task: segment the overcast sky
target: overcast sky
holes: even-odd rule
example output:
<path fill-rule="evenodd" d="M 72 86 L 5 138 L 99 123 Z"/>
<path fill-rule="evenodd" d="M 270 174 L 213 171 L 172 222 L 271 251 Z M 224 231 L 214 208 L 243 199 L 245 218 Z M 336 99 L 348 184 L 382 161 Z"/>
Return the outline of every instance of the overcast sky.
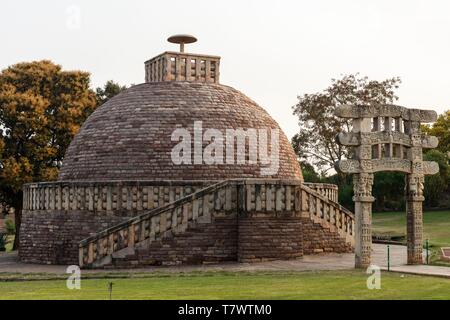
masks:
<path fill-rule="evenodd" d="M 179 33 L 194 34 L 200 41 L 187 47 L 187 52 L 221 55 L 221 82 L 239 89 L 260 104 L 278 121 L 290 138 L 299 129 L 290 107 L 296 103 L 297 95 L 319 91 L 327 87 L 332 79 L 344 74 L 359 72 L 373 79 L 382 80 L 388 77 L 400 76 L 403 82 L 399 91 L 399 103 L 406 106 L 433 109 L 439 112 L 450 109 L 450 1 L 422 0 L 396 1 L 391 0 L 317 1 L 244 1 L 194 1 L 144 1 L 42 0 L 38 1 L 2 0 L 0 6 L 0 69 L 18 62 L 47 59 L 62 65 L 64 69 L 79 69 L 92 72 L 92 86 L 99 86 L 112 79 L 122 84 L 141 83 L 144 78 L 144 61 L 166 50 L 178 50 L 177 46 L 166 42 L 168 36 Z"/>

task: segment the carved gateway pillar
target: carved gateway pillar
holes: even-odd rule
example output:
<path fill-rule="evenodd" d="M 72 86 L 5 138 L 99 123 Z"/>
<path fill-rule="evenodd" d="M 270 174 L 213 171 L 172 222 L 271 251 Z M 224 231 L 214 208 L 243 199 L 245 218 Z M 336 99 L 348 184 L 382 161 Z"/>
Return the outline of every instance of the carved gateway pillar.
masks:
<path fill-rule="evenodd" d="M 352 159 L 342 160 L 336 164 L 336 169 L 341 172 L 353 174 L 355 211 L 355 267 L 364 269 L 370 265 L 371 247 L 371 237 L 372 203 L 374 199 L 372 195 L 373 173 L 383 171 L 396 171 L 406 173 L 407 229 L 408 264 L 417 264 L 422 263 L 423 229 L 423 215 L 422 211 L 424 175 L 438 173 L 439 168 L 436 162 L 423 161 L 422 148 L 433 148 L 437 147 L 438 142 L 436 137 L 423 135 L 420 129 L 421 122 L 434 122 L 437 118 L 436 112 L 427 110 L 410 109 L 393 105 L 354 106 L 339 106 L 335 112 L 338 117 L 353 119 L 353 132 L 340 133 L 337 137 L 337 142 L 342 145 L 356 148 Z"/>
<path fill-rule="evenodd" d="M 358 173 L 353 176 L 354 190 L 354 195 L 353 200 L 355 204 L 355 268 L 367 268 L 371 263 L 371 254 L 372 234 L 371 230 L 372 218 L 372 205 L 374 198 L 371 193 L 373 182 L 373 173 Z"/>
<path fill-rule="evenodd" d="M 361 169 L 358 173 L 353 176 L 354 192 L 353 200 L 355 204 L 355 267 L 360 268 L 367 268 L 371 262 L 371 252 L 372 234 L 371 230 L 372 216 L 372 204 L 375 198 L 372 196 L 373 174 L 367 170 L 364 169 L 368 163 L 372 158 L 372 146 L 367 141 L 363 141 L 360 145 L 355 148 L 354 154 L 354 158 L 359 161 Z M 353 121 L 353 133 L 363 135 L 370 133 L 372 129 L 371 118 L 360 118 Z"/>
<path fill-rule="evenodd" d="M 408 264 L 423 264 L 423 259 L 422 255 L 423 251 L 423 208 L 422 204 L 425 198 L 423 197 L 424 175 L 420 174 L 408 174 L 406 178 L 406 197 L 407 205 L 406 203 L 407 226 L 407 258 Z"/>
<path fill-rule="evenodd" d="M 422 139 L 422 134 L 420 124 L 420 114 L 416 111 L 409 121 L 405 121 L 405 132 L 411 136 L 411 146 L 408 150 L 408 157 L 411 161 L 411 172 L 406 175 L 405 187 L 407 224 L 407 254 L 408 264 L 423 264 L 423 259 L 422 255 L 423 251 L 423 202 L 425 199 L 423 195 L 424 185 L 424 176 L 425 174 L 423 166 L 428 164 L 423 162 Z"/>

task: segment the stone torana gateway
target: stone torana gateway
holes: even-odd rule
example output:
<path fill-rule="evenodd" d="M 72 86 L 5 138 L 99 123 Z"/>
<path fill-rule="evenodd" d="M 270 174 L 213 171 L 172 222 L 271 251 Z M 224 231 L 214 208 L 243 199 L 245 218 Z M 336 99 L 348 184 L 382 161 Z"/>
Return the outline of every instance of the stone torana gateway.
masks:
<path fill-rule="evenodd" d="M 354 242 L 354 215 L 338 204 L 337 187 L 333 185 L 304 183 L 300 168 L 290 143 L 277 124 L 265 110 L 239 91 L 219 83 L 220 73 L 220 57 L 185 53 L 184 44 L 196 40 L 190 36 L 174 36 L 169 41 L 181 44 L 181 52 L 164 52 L 145 63 L 145 83 L 133 86 L 102 105 L 87 119 L 69 147 L 57 182 L 30 183 L 24 186 L 23 215 L 20 240 L 20 259 L 25 262 L 52 264 L 78 264 L 84 268 L 207 263 L 230 261 L 247 262 L 298 258 L 304 255 L 326 252 L 352 252 Z M 174 164 L 170 154 L 177 143 L 170 138 L 176 128 L 185 128 L 194 136 L 194 122 L 200 122 L 204 128 L 213 128 L 224 133 L 228 128 L 279 129 L 278 153 L 279 163 L 277 172 L 271 175 L 262 175 L 262 162 L 207 164 Z"/>
<path fill-rule="evenodd" d="M 353 159 L 343 160 L 337 163 L 336 168 L 341 172 L 353 174 L 355 211 L 355 267 L 368 267 L 371 262 L 371 249 L 372 235 L 371 231 L 372 211 L 372 203 L 375 199 L 372 195 L 372 187 L 374 180 L 374 173 L 382 171 L 395 171 L 405 173 L 407 229 L 407 254 L 408 264 L 423 264 L 423 214 L 422 210 L 424 182 L 424 176 L 439 173 L 439 165 L 435 162 L 423 161 L 423 149 L 437 148 L 438 141 L 436 137 L 424 135 L 421 131 L 421 122 L 429 123 L 437 120 L 436 111 L 413 109 L 409 109 L 394 105 L 372 105 L 370 106 L 340 106 L 335 112 L 338 117 L 353 119 L 353 131 L 338 134 L 337 139 L 339 144 L 355 148 Z"/>

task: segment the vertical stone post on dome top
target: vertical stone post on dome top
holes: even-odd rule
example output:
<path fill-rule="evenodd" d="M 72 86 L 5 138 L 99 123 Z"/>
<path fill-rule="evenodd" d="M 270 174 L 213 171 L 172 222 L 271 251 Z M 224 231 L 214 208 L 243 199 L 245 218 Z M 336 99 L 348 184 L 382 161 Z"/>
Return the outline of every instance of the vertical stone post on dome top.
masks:
<path fill-rule="evenodd" d="M 374 201 L 374 197 L 372 195 L 373 175 L 374 174 L 362 171 L 353 176 L 354 194 L 353 200 L 355 204 L 355 268 L 367 268 L 371 262 L 371 253 L 372 235 L 371 231 L 372 217 L 372 204 Z M 372 146 L 369 144 L 362 144 L 355 148 L 354 158 L 362 162 L 367 161 L 371 161 L 372 155 Z M 371 132 L 372 127 L 370 118 L 353 119 L 353 132 L 362 134 Z"/>
<path fill-rule="evenodd" d="M 436 121 L 437 117 L 436 112 L 428 110 L 410 109 L 394 105 L 372 105 L 368 106 L 350 105 L 337 107 L 335 114 L 339 117 L 353 119 L 353 131 L 338 133 L 337 142 L 341 145 L 351 147 L 355 149 L 353 158 L 339 161 L 336 165 L 336 169 L 341 172 L 353 174 L 355 211 L 355 267 L 367 268 L 371 262 L 371 236 L 372 204 L 375 200 L 372 194 L 372 189 L 375 172 L 390 171 L 402 172 L 406 174 L 407 226 L 407 250 L 408 264 L 422 264 L 423 232 L 423 215 L 422 211 L 424 176 L 438 173 L 439 169 L 437 162 L 423 161 L 422 149 L 436 148 L 438 144 L 438 138 L 422 134 L 420 127 L 422 121 L 428 123 Z"/>

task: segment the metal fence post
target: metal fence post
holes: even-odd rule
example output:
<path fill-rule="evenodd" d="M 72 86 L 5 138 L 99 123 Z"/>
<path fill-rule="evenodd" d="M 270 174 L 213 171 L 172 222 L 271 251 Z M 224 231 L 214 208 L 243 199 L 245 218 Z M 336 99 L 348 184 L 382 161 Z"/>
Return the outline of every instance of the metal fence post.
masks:
<path fill-rule="evenodd" d="M 387 245 L 387 257 L 388 271 L 390 271 L 390 245 Z"/>

